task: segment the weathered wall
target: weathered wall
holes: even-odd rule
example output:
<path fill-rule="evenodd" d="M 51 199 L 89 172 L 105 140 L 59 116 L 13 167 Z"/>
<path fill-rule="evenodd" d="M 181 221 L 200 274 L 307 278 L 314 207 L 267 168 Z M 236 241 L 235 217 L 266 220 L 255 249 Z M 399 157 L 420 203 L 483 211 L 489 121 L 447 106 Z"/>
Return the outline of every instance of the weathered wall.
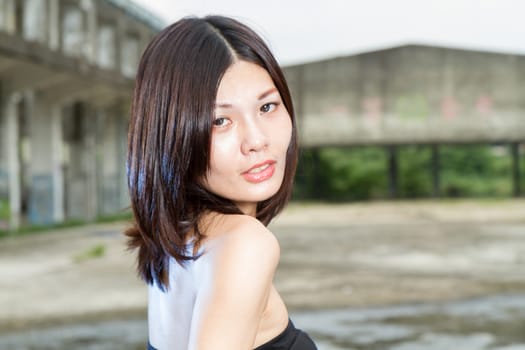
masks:
<path fill-rule="evenodd" d="M 299 122 L 300 141 L 303 146 L 372 144 L 519 141 L 525 139 L 525 56 L 501 54 L 412 45 L 352 56 L 338 58 L 284 68 L 293 94 Z"/>
<path fill-rule="evenodd" d="M 102 215 L 114 215 L 127 206 L 127 189 L 125 185 L 125 158 L 127 106 L 130 101 L 135 73 L 143 49 L 164 23 L 133 3 L 114 0 L 24 0 L 2 0 L 0 4 L 0 230 L 7 227 L 16 228 L 22 223 L 45 224 L 71 219 L 93 220 Z"/>

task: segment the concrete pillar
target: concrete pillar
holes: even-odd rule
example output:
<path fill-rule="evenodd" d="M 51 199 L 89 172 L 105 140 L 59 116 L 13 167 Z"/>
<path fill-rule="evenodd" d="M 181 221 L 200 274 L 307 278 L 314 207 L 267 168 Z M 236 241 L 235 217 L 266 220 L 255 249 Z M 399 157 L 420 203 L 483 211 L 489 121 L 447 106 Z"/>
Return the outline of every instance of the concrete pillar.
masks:
<path fill-rule="evenodd" d="M 2 0 L 3 7 L 0 11 L 0 15 L 2 18 L 3 23 L 0 27 L 2 30 L 10 34 L 14 34 L 16 30 L 16 25 L 15 2 L 16 0 Z"/>
<path fill-rule="evenodd" d="M 311 159 L 312 165 L 311 169 L 312 173 L 312 180 L 310 186 L 310 192 L 314 200 L 319 200 L 323 196 L 325 189 L 322 182 L 321 174 L 323 170 L 322 168 L 320 156 L 320 149 L 316 147 L 311 149 Z"/>
<path fill-rule="evenodd" d="M 97 177 L 99 193 L 98 200 L 98 213 L 101 215 L 110 215 L 117 214 L 129 207 L 129 200 L 126 175 L 127 133 L 127 112 L 121 100 L 99 113 L 99 126 L 97 134 L 97 163 L 98 175 Z"/>
<path fill-rule="evenodd" d="M 140 50 L 139 49 L 139 42 L 137 37 L 129 33 L 124 36 L 123 46 L 121 47 L 122 53 L 121 60 L 122 58 L 121 67 L 121 73 L 129 78 L 133 78 L 136 73 L 136 68 L 138 67 Z"/>
<path fill-rule="evenodd" d="M 67 146 L 66 164 L 67 168 L 66 186 L 67 190 L 67 217 L 91 221 L 95 219 L 97 215 L 97 192 L 96 169 L 96 140 L 95 136 L 96 126 L 93 113 L 87 108 L 86 104 L 77 102 L 73 106 L 69 108 L 69 112 L 64 121 L 66 125 L 65 129 Z"/>
<path fill-rule="evenodd" d="M 130 207 L 130 202 L 127 181 L 126 167 L 127 157 L 127 144 L 128 122 L 128 116 L 129 114 L 127 109 L 128 103 L 125 108 L 121 105 L 117 110 L 117 114 L 115 115 L 117 123 L 117 163 L 119 186 L 119 208 L 123 209 Z"/>
<path fill-rule="evenodd" d="M 517 197 L 521 196 L 521 183 L 520 164 L 519 143 L 514 142 L 510 144 L 512 160 L 513 188 L 513 197 Z"/>
<path fill-rule="evenodd" d="M 55 105 L 33 98 L 33 109 L 31 127 L 31 140 L 32 144 L 31 151 L 31 186 L 29 208 L 29 223 L 43 225 L 50 224 L 54 222 L 60 222 L 64 220 L 64 206 L 63 202 L 64 188 L 62 168 L 62 133 L 61 110 L 60 105 Z"/>
<path fill-rule="evenodd" d="M 140 51 L 140 55 L 141 57 L 143 53 L 148 44 L 151 40 L 153 35 L 149 29 L 149 28 L 142 27 L 142 28 L 138 30 L 138 36 Z"/>
<path fill-rule="evenodd" d="M 87 40 L 87 44 L 85 48 L 86 59 L 87 58 L 89 62 L 94 63 L 96 62 L 97 54 L 97 9 L 93 1 L 89 0 L 84 0 L 81 2 L 82 10 L 84 11 L 86 20 L 85 30 L 86 32 L 85 37 Z"/>
<path fill-rule="evenodd" d="M 0 230 L 8 229 L 9 225 L 9 214 L 10 210 L 9 205 L 9 180 L 7 164 L 7 129 L 6 106 L 7 102 L 6 95 L 2 90 L 3 84 L 0 80 Z"/>
<path fill-rule="evenodd" d="M 124 42 L 126 35 L 125 17 L 118 12 L 115 17 L 115 39 L 116 37 L 115 44 L 116 49 L 115 56 L 115 60 L 116 62 L 115 67 L 117 71 L 122 72 L 123 63 L 123 50 Z"/>
<path fill-rule="evenodd" d="M 389 146 L 386 146 L 388 163 L 388 180 L 389 198 L 398 198 L 398 161 L 397 148 L 394 144 Z"/>
<path fill-rule="evenodd" d="M 96 143 L 97 145 L 96 130 L 96 111 L 95 111 L 87 107 L 87 118 L 84 119 L 85 125 L 85 140 L 83 156 L 84 160 L 84 166 L 86 178 L 86 191 L 85 195 L 86 201 L 86 212 L 85 219 L 89 221 L 94 221 L 98 214 L 97 181 Z"/>
<path fill-rule="evenodd" d="M 18 128 L 18 116 L 17 105 L 23 97 L 19 94 L 8 94 L 3 104 L 4 123 L 5 127 L 3 131 L 2 139 L 4 140 L 3 146 L 4 150 L 5 148 L 8 190 L 8 202 L 10 215 L 9 222 L 9 228 L 15 230 L 20 227 L 21 219 L 21 196 L 20 173 L 19 146 L 18 137 L 19 133 Z"/>
<path fill-rule="evenodd" d="M 114 206 L 112 202 L 118 199 L 118 194 L 115 190 L 116 184 L 115 180 L 116 142 L 115 134 L 116 130 L 115 125 L 115 121 L 112 117 L 111 112 L 107 110 L 102 109 L 97 112 L 97 141 L 96 149 L 97 154 L 96 161 L 98 192 L 97 200 L 98 215 L 106 215 L 110 214 Z"/>
<path fill-rule="evenodd" d="M 64 160 L 65 161 L 64 168 L 65 172 L 66 200 L 65 204 L 66 212 L 66 217 L 70 219 L 82 219 L 85 212 L 85 179 L 83 167 L 82 156 L 83 144 L 84 140 L 83 123 L 84 118 L 82 105 L 75 105 L 68 106 L 67 113 L 64 117 L 64 135 L 66 144 Z"/>
<path fill-rule="evenodd" d="M 433 197 L 437 198 L 440 197 L 441 190 L 440 187 L 440 164 L 439 145 L 435 144 L 431 144 L 431 171 L 432 175 L 433 193 Z"/>
<path fill-rule="evenodd" d="M 108 69 L 114 69 L 116 65 L 115 59 L 117 50 L 116 46 L 115 27 L 109 24 L 104 24 L 99 27 L 98 33 L 97 44 L 97 63 L 100 67 Z"/>
<path fill-rule="evenodd" d="M 25 0 L 24 4 L 23 19 L 23 35 L 26 40 L 31 41 L 37 41 L 43 44 L 46 40 L 47 30 L 47 19 L 48 17 L 46 12 L 47 10 L 46 2 L 39 0 Z"/>
<path fill-rule="evenodd" d="M 304 80 L 304 67 L 302 67 L 297 69 L 297 80 L 294 86 L 296 95 L 296 101 L 294 101 L 295 115 L 298 126 L 304 125 L 304 114 L 305 110 L 304 91 L 305 87 Z"/>
<path fill-rule="evenodd" d="M 62 50 L 67 56 L 81 57 L 85 55 L 85 18 L 80 8 L 71 6 L 72 4 L 67 3 L 62 5 L 60 9 L 61 17 L 60 21 L 61 23 L 61 44 Z"/>
<path fill-rule="evenodd" d="M 0 31 L 5 31 L 6 23 L 6 5 L 7 1 L 5 0 L 0 0 Z"/>
<path fill-rule="evenodd" d="M 59 0 L 48 0 L 48 28 L 47 26 L 48 34 L 48 46 L 53 50 L 60 50 L 60 44 L 61 40 L 60 35 L 60 30 L 61 24 L 59 14 Z"/>
<path fill-rule="evenodd" d="M 54 191 L 53 212 L 53 218 L 55 222 L 59 222 L 63 221 L 65 217 L 64 212 L 64 185 L 63 162 L 63 142 L 62 119 L 62 108 L 58 105 L 50 105 L 51 121 L 51 141 L 52 157 L 51 161 L 53 165 L 52 172 L 53 170 L 53 187 Z"/>

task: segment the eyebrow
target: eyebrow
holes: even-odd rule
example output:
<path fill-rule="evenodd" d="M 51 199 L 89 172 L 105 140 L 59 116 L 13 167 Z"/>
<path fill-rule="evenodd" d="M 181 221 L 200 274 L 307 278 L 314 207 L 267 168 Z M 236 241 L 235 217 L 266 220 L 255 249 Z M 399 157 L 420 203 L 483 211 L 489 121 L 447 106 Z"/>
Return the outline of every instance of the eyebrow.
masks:
<path fill-rule="evenodd" d="M 272 94 L 276 92 L 277 92 L 277 88 L 273 87 L 268 90 L 264 92 L 258 97 L 258 101 L 262 100 Z M 228 103 L 221 103 L 219 104 L 215 104 L 215 108 L 232 108 L 233 106 L 232 104 Z"/>
<path fill-rule="evenodd" d="M 277 89 L 274 87 L 271 88 L 265 92 L 260 95 L 258 99 L 259 101 L 265 98 L 275 92 L 277 92 Z"/>

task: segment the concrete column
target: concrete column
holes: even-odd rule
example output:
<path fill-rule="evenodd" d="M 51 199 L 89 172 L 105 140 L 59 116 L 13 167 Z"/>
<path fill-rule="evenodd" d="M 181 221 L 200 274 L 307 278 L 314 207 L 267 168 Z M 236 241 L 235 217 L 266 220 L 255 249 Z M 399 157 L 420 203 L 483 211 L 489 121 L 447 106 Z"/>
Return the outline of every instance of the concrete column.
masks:
<path fill-rule="evenodd" d="M 48 24 L 47 28 L 48 32 L 48 46 L 53 50 L 60 50 L 60 30 L 61 24 L 59 14 L 59 0 L 48 0 Z"/>
<path fill-rule="evenodd" d="M 47 10 L 45 2 L 40 0 L 25 0 L 24 4 L 23 23 L 23 35 L 26 40 L 33 41 L 37 41 L 42 43 L 46 41 L 47 29 L 47 19 L 48 17 L 46 12 Z"/>
<path fill-rule="evenodd" d="M 130 204 L 129 194 L 127 182 L 126 166 L 127 158 L 127 144 L 128 122 L 128 115 L 127 109 L 121 107 L 117 109 L 117 113 L 115 116 L 117 123 L 117 164 L 119 187 L 119 209 L 129 208 Z"/>
<path fill-rule="evenodd" d="M 116 47 L 115 27 L 109 24 L 104 24 L 99 27 L 97 41 L 97 63 L 100 67 L 108 69 L 114 69 L 117 64 L 115 60 L 117 48 Z"/>
<path fill-rule="evenodd" d="M 64 185 L 63 162 L 63 142 L 62 119 L 62 108 L 58 105 L 54 105 L 50 107 L 51 117 L 51 141 L 52 157 L 51 161 L 53 165 L 53 187 L 54 191 L 53 212 L 53 218 L 55 222 L 60 222 L 65 219 L 64 208 Z"/>
<path fill-rule="evenodd" d="M 83 156 L 86 179 L 86 194 L 85 192 L 86 206 L 85 219 L 89 221 L 94 221 L 96 218 L 98 213 L 97 184 L 96 143 L 97 145 L 96 133 L 96 115 L 94 110 L 87 108 L 87 118 L 84 118 L 85 126 L 85 140 Z"/>
<path fill-rule="evenodd" d="M 51 104 L 45 101 L 40 101 L 33 98 L 33 110 L 31 126 L 31 139 L 32 143 L 31 160 L 31 172 L 32 176 L 31 185 L 31 195 L 29 207 L 29 219 L 32 224 L 46 225 L 55 222 L 60 222 L 64 220 L 64 206 L 63 201 L 64 191 L 64 187 L 62 167 L 62 118 L 60 106 Z"/>
<path fill-rule="evenodd" d="M 85 28 L 86 32 L 85 36 L 87 40 L 86 51 L 86 56 L 89 62 L 94 63 L 96 62 L 97 54 L 97 9 L 95 3 L 90 0 L 85 0 L 81 2 L 85 14 L 86 22 Z"/>
<path fill-rule="evenodd" d="M 300 126 L 304 125 L 304 112 L 305 108 L 304 93 L 305 86 L 304 81 L 304 67 L 297 68 L 297 80 L 294 86 L 296 94 L 297 101 L 294 101 L 295 113 L 296 121 L 299 127 Z"/>
<path fill-rule="evenodd" d="M 98 215 L 110 215 L 118 212 L 120 203 L 119 192 L 118 165 L 119 167 L 118 156 L 118 129 L 117 131 L 118 122 L 115 113 L 115 109 L 110 109 L 100 110 L 98 114 L 97 147 L 97 167 L 98 171 L 97 178 L 99 186 L 98 189 Z"/>
<path fill-rule="evenodd" d="M 440 197 L 441 190 L 440 187 L 440 162 L 439 145 L 435 144 L 431 144 L 431 168 L 433 188 L 433 197 Z"/>
<path fill-rule="evenodd" d="M 85 27 L 85 18 L 81 9 L 74 7 L 69 3 L 62 3 L 60 9 L 61 24 L 60 27 L 62 52 L 69 56 L 78 57 L 85 57 L 85 40 L 86 36 Z"/>
<path fill-rule="evenodd" d="M 312 180 L 310 184 L 310 192 L 314 200 L 320 200 L 324 193 L 325 189 L 322 182 L 321 173 L 323 171 L 321 167 L 320 153 L 320 149 L 316 147 L 311 149 L 311 154 L 312 158 L 311 159 L 312 165 L 311 169 L 312 173 Z"/>
<path fill-rule="evenodd" d="M 517 197 L 521 196 L 521 183 L 520 164 L 519 143 L 514 142 L 510 144 L 512 160 L 513 187 L 513 197 Z"/>
<path fill-rule="evenodd" d="M 5 123 L 5 131 L 3 136 L 6 153 L 6 159 L 8 183 L 8 198 L 10 215 L 9 228 L 15 230 L 19 228 L 21 220 L 21 196 L 20 173 L 19 148 L 18 136 L 19 132 L 17 104 L 21 98 L 21 94 L 10 94 L 5 101 L 4 109 Z"/>
<path fill-rule="evenodd" d="M 16 30 L 16 22 L 15 5 L 15 1 L 18 1 L 16 0 L 4 0 L 4 11 L 1 15 L 5 16 L 4 17 L 4 23 L 3 30 L 7 32 L 7 33 L 14 34 Z"/>
<path fill-rule="evenodd" d="M 66 201 L 65 205 L 66 209 L 66 217 L 69 219 L 82 219 L 85 212 L 85 179 L 82 158 L 83 154 L 84 130 L 84 118 L 82 105 L 74 105 L 67 107 L 67 112 L 64 116 L 64 133 L 66 144 L 65 154 L 64 159 L 65 163 L 64 172 L 65 170 Z"/>
<path fill-rule="evenodd" d="M 7 101 L 5 93 L 2 91 L 3 85 L 1 80 L 0 83 L 0 231 L 9 228 L 9 210 L 10 212 L 9 203 L 9 180 L 7 162 L 7 124 L 6 111 Z"/>
<path fill-rule="evenodd" d="M 67 217 L 91 221 L 95 219 L 97 214 L 97 192 L 96 169 L 96 139 L 95 137 L 96 125 L 93 114 L 86 104 L 77 102 L 68 108 L 68 113 L 64 117 L 65 130 L 64 131 L 67 144 L 67 154 L 65 155 L 67 200 Z"/>
<path fill-rule="evenodd" d="M 5 13 L 6 1 L 4 0 L 0 0 L 0 31 L 5 31 L 6 21 L 6 11 Z"/>
<path fill-rule="evenodd" d="M 123 53 L 124 41 L 126 37 L 125 17 L 118 12 L 115 17 L 115 45 L 116 49 L 115 56 L 115 69 L 120 72 L 122 72 L 123 63 Z"/>
<path fill-rule="evenodd" d="M 394 144 L 389 146 L 386 146 L 388 163 L 388 172 L 389 198 L 398 198 L 398 161 L 397 148 Z"/>

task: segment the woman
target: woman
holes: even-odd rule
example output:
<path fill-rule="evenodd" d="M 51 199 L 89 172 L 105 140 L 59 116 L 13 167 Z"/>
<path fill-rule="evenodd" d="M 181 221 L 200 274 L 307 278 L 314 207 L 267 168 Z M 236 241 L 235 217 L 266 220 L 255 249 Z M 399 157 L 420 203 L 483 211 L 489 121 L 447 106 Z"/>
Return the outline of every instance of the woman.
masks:
<path fill-rule="evenodd" d="M 284 303 L 272 284 L 280 253 L 278 241 L 266 226 L 283 208 L 290 196 L 297 159 L 297 142 L 292 102 L 283 74 L 271 53 L 260 37 L 243 24 L 226 17 L 211 16 L 203 18 L 185 18 L 168 27 L 157 35 L 145 50 L 138 69 L 131 113 L 128 150 L 128 181 L 136 226 L 126 231 L 130 248 L 138 248 L 138 272 L 149 285 L 148 321 L 149 325 L 149 349 L 228 349 L 315 349 L 315 345 L 306 334 L 293 326 Z"/>

